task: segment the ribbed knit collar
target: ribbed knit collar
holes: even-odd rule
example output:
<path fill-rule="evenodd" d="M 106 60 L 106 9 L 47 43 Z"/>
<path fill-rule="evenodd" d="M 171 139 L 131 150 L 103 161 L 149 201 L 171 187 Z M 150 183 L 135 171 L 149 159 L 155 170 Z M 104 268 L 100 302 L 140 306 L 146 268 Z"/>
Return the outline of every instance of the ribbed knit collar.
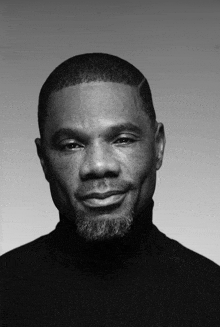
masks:
<path fill-rule="evenodd" d="M 117 265 L 128 260 L 136 260 L 143 252 L 150 251 L 151 237 L 153 224 L 152 221 L 152 214 L 154 203 L 152 199 L 140 215 L 136 219 L 135 224 L 133 224 L 132 228 L 128 235 L 121 238 L 112 240 L 108 242 L 87 242 L 84 240 L 77 234 L 75 224 L 63 216 L 60 217 L 60 221 L 57 225 L 55 230 L 53 233 L 53 243 L 59 253 L 59 255 L 66 258 L 66 260 L 80 263 L 82 265 L 97 266 L 95 265 L 102 266 Z"/>

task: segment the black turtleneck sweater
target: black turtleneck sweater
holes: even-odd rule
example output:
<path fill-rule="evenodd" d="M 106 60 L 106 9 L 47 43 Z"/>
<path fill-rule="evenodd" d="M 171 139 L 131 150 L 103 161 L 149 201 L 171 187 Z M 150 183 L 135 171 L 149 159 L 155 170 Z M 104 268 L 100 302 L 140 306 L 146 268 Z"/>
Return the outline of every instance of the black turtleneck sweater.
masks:
<path fill-rule="evenodd" d="M 77 236 L 73 225 L 63 216 L 54 231 L 30 243 L 4 254 L 0 259 L 1 267 L 1 316 L 2 326 L 14 327 L 37 326 L 81 327 L 92 326 L 98 327 L 127 326 L 205 326 L 209 327 L 220 326 L 220 266 L 186 248 L 177 242 L 168 238 L 152 224 L 153 201 L 140 217 L 140 228 L 134 229 L 128 237 L 104 244 L 101 242 L 94 245 L 90 242 L 86 243 Z"/>

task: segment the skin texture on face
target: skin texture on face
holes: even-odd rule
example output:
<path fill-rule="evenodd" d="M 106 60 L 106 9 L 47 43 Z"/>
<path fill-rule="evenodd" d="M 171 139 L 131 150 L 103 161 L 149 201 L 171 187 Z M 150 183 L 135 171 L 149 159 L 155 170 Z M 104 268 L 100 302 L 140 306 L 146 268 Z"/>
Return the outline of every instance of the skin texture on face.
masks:
<path fill-rule="evenodd" d="M 88 240 L 109 239 L 115 237 L 121 237 L 128 233 L 137 216 L 151 200 L 155 189 L 156 177 L 156 171 L 161 167 L 165 142 L 163 125 L 158 123 L 153 127 L 151 121 L 144 111 L 136 88 L 123 84 L 107 82 L 90 82 L 68 87 L 51 94 L 48 104 L 48 116 L 45 123 L 45 131 L 43 140 L 36 139 L 37 149 L 46 178 L 49 182 L 53 200 L 59 212 L 75 223 L 79 234 Z"/>

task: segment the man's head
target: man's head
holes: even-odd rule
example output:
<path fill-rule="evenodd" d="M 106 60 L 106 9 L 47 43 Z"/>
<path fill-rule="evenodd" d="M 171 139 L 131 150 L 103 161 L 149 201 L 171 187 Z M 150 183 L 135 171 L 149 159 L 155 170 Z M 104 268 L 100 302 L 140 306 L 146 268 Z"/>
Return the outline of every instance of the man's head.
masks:
<path fill-rule="evenodd" d="M 152 198 L 155 189 L 156 179 L 156 171 L 161 167 L 165 142 L 163 125 L 157 123 L 150 90 L 147 80 L 134 66 L 119 58 L 108 54 L 93 53 L 73 57 L 63 63 L 54 70 L 44 84 L 40 92 L 38 114 L 41 139 L 36 139 L 37 149 L 46 178 L 49 182 L 53 200 L 60 213 L 75 223 L 79 233 L 88 240 L 110 239 L 116 237 L 122 237 L 128 233 L 137 216 L 147 205 Z"/>

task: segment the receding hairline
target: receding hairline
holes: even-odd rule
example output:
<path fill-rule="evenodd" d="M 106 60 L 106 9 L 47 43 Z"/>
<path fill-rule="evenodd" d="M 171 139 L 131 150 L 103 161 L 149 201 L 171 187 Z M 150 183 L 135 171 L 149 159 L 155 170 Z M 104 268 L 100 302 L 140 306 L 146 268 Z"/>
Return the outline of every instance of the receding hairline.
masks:
<path fill-rule="evenodd" d="M 85 87 L 91 85 L 98 86 L 101 84 L 118 85 L 116 84 L 125 86 L 125 91 L 127 86 L 128 87 L 129 87 L 131 91 L 131 94 L 134 98 L 134 104 L 138 106 L 146 115 L 148 117 L 151 128 L 156 131 L 157 123 L 156 119 L 154 120 L 150 118 L 145 109 L 144 106 L 143 102 L 139 93 L 140 87 L 140 85 L 137 86 L 123 83 L 122 82 L 118 82 L 106 81 L 99 80 L 97 81 L 84 82 L 67 86 L 61 88 L 57 90 L 51 92 L 50 96 L 48 98 L 48 106 L 52 105 L 52 106 L 56 104 L 56 100 L 60 101 L 59 100 L 59 95 L 60 95 L 64 102 L 65 100 L 65 94 L 59 94 L 61 92 L 69 89 L 81 86 Z M 74 96 L 70 94 L 70 98 L 71 96 L 74 101 Z M 58 98 L 53 98 L 53 96 L 58 96 Z M 52 103 L 49 102 L 52 100 Z M 113 92 L 114 94 L 114 90 L 112 90 Z M 78 91 L 81 92 L 81 90 Z M 126 93 L 125 96 L 126 98 Z M 69 96 L 68 94 L 67 97 Z"/>
<path fill-rule="evenodd" d="M 128 87 L 133 91 L 137 91 L 137 94 L 140 98 L 141 101 L 140 91 L 140 87 L 141 89 L 142 82 L 138 85 L 131 85 L 126 83 L 110 81 L 96 80 L 94 81 L 84 82 L 84 81 L 80 83 L 74 84 L 69 85 L 58 88 L 52 91 L 48 97 L 48 101 L 50 100 L 51 96 L 52 96 L 58 93 L 58 95 L 60 91 L 64 91 L 69 89 L 70 88 L 78 87 L 81 86 L 86 89 L 86 86 L 98 86 L 102 84 L 116 85 L 114 86 L 119 85 L 117 86 L 123 85 L 125 88 Z"/>
<path fill-rule="evenodd" d="M 152 121 L 156 121 L 156 115 L 154 109 L 150 87 L 146 78 L 137 68 L 127 61 L 116 56 L 104 53 L 88 53 L 86 54 L 78 55 L 68 59 L 55 68 L 45 81 L 40 91 L 38 109 L 38 121 L 41 136 L 43 133 L 44 124 L 47 116 L 47 107 L 50 96 L 56 92 L 71 86 L 82 84 L 105 82 L 123 84 L 131 87 L 137 89 L 146 113 Z"/>

